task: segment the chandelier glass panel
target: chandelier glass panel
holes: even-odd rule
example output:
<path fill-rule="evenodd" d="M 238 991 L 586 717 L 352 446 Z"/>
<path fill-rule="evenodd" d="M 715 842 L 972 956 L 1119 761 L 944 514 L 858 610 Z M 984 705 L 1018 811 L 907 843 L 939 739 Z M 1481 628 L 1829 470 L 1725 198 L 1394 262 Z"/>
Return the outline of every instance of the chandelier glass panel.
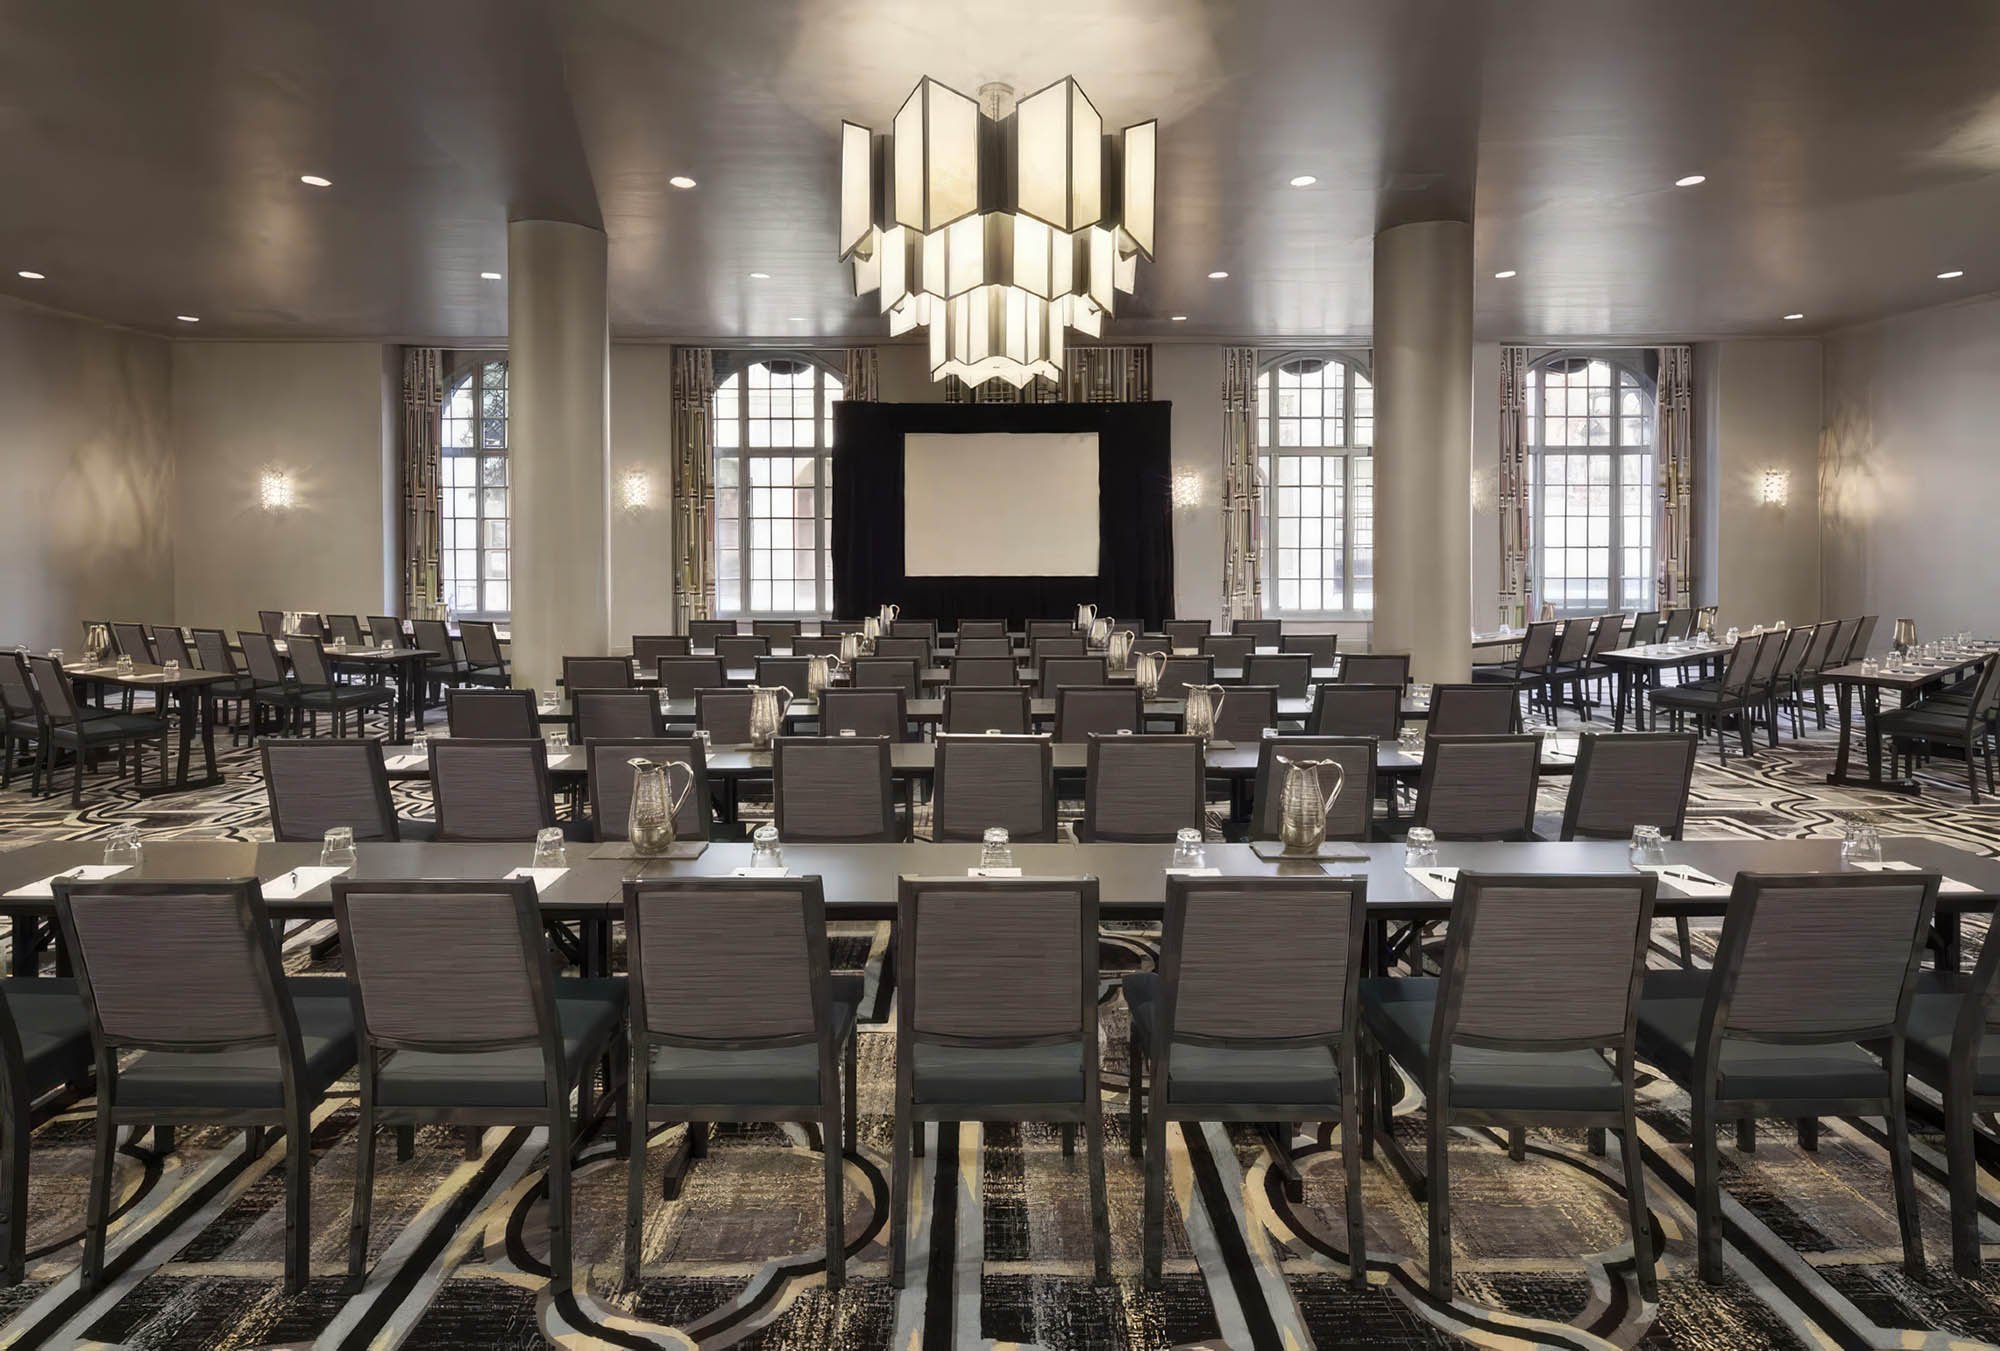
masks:
<path fill-rule="evenodd" d="M 927 328 L 932 376 L 977 384 L 996 377 L 1020 388 L 1038 376 L 1056 381 L 1063 367 L 1066 329 L 1097 338 L 1119 292 L 1133 292 L 1139 257 L 1153 258 L 1157 121 L 1145 121 L 1107 135 L 1101 117 L 1074 79 L 1066 77 L 1008 107 L 1013 92 L 1000 85 L 983 88 L 987 106 L 926 76 L 903 104 L 886 135 L 849 121 L 842 124 L 841 258 L 851 263 L 856 296 L 877 290 L 892 335 Z"/>

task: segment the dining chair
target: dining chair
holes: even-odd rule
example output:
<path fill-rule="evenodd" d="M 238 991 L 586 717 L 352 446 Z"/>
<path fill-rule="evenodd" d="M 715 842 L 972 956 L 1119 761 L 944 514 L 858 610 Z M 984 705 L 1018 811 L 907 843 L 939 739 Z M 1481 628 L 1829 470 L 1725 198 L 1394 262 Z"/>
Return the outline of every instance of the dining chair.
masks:
<path fill-rule="evenodd" d="M 1646 646 L 1658 642 L 1664 629 L 1660 610 L 1642 610 L 1635 614 L 1628 645 L 1635 647 Z"/>
<path fill-rule="evenodd" d="M 1699 722 L 1716 727 L 1718 760 L 1726 760 L 1726 739 L 1721 732 L 1721 720 L 1726 716 L 1736 717 L 1742 752 L 1746 757 L 1755 754 L 1751 732 L 1756 698 L 1752 677 L 1761 651 L 1774 637 L 1782 641 L 1782 634 L 1746 635 L 1728 653 L 1720 680 L 1711 687 L 1695 683 L 1653 689 L 1649 695 L 1655 712 L 1664 707 L 1670 714 L 1674 730 L 1680 730 L 1687 714 L 1693 714 Z"/>
<path fill-rule="evenodd" d="M 1084 812 L 1075 829 L 1079 842 L 1173 842 L 1180 829 L 1205 830 L 1205 756 L 1199 739 L 1189 736 L 1156 735 L 1100 736 L 1088 740 Z"/>
<path fill-rule="evenodd" d="M 362 626 L 359 616 L 354 614 L 327 614 L 326 619 L 333 641 L 344 640 L 350 648 L 366 648 L 370 646 L 367 635 Z"/>
<path fill-rule="evenodd" d="M 1535 839 L 1534 814 L 1539 778 L 1540 738 L 1533 735 L 1432 737 L 1426 743 L 1412 825 L 1428 828 L 1441 840 L 1518 841 Z"/>
<path fill-rule="evenodd" d="M 258 743 L 272 837 L 277 842 L 321 842 L 332 827 L 348 827 L 357 842 L 431 839 L 436 833 L 432 822 L 399 819 L 395 811 L 385 765 L 383 741 L 371 738 L 322 739 L 264 738 Z"/>
<path fill-rule="evenodd" d="M 1086 655 L 1087 647 L 1085 638 L 1079 635 L 1070 634 L 1062 636 L 1037 638 L 1030 645 L 1030 663 L 1038 665 L 1042 658 L 1050 656 L 1080 657 Z"/>
<path fill-rule="evenodd" d="M 750 718 L 753 696 L 746 687 L 729 687 L 696 689 L 694 695 L 696 709 L 695 724 L 697 729 L 708 733 L 713 745 L 745 746 L 751 741 Z"/>
<path fill-rule="evenodd" d="M 1274 685 L 1239 684 L 1227 687 L 1215 710 L 1213 736 L 1217 740 L 1252 744 L 1262 738 L 1267 729 L 1275 729 L 1278 725 L 1279 689 Z"/>
<path fill-rule="evenodd" d="M 1962 1277 L 1977 1278 L 1982 1274 L 1980 1133 L 1975 1119 L 2000 1109 L 2000 1038 L 1991 1035 L 2000 1021 L 2000 943 L 1983 942 L 1975 970 L 1969 977 L 1920 972 L 1907 1023 L 1906 1067 L 1911 1076 L 1939 1091 L 1944 1122 L 1947 1183 L 1950 1197 L 1953 1270 Z"/>
<path fill-rule="evenodd" d="M 296 684 L 293 700 L 298 714 L 306 718 L 312 734 L 317 736 L 317 718 L 322 712 L 331 716 L 335 738 L 346 735 L 348 714 L 353 714 L 356 735 L 365 732 L 366 714 L 371 709 L 393 709 L 395 692 L 387 686 L 337 685 L 320 639 L 296 634 L 287 643 L 287 656 L 291 664 Z"/>
<path fill-rule="evenodd" d="M 732 619 L 690 619 L 687 625 L 690 642 L 693 649 L 699 652 L 714 652 L 717 639 L 737 635 L 740 630 L 739 621 Z"/>
<path fill-rule="evenodd" d="M 932 816 L 932 841 L 979 841 L 989 827 L 1005 828 L 1013 842 L 1053 842 L 1058 840 L 1051 744 L 1047 738 L 1027 736 L 947 735 L 936 740 Z"/>
<path fill-rule="evenodd" d="M 824 735 L 839 735 L 851 731 L 862 737 L 884 736 L 894 743 L 911 742 L 906 697 L 901 689 L 883 688 L 857 689 L 828 688 L 819 695 L 819 726 Z"/>
<path fill-rule="evenodd" d="M 804 697 L 809 693 L 811 658 L 804 656 L 778 656 L 762 655 L 754 658 L 754 680 L 757 685 L 765 687 L 782 687 L 790 689 L 799 697 Z"/>
<path fill-rule="evenodd" d="M 572 1290 L 572 1150 L 602 1115 L 604 1103 L 617 1104 L 617 1142 L 625 1141 L 625 980 L 557 977 L 533 879 L 359 881 L 342 877 L 333 883 L 334 908 L 358 1038 L 359 1122 L 347 1270 L 349 1293 L 358 1293 L 366 1281 L 378 1129 L 440 1122 L 471 1128 L 476 1150 L 479 1127 L 533 1127 L 546 1132 L 550 1287 L 556 1297 Z M 602 1064 L 605 1078 L 601 1099 L 593 1087 Z"/>
<path fill-rule="evenodd" d="M 698 689 L 720 687 L 726 684 L 726 669 L 722 659 L 712 655 L 662 656 L 657 658 L 656 669 L 658 688 L 672 699 L 692 699 Z"/>
<path fill-rule="evenodd" d="M 1029 620 L 1025 625 L 1024 638 L 1031 650 L 1034 643 L 1037 639 L 1070 637 L 1075 635 L 1076 627 L 1072 621 L 1040 620 Z"/>
<path fill-rule="evenodd" d="M 1312 657 L 1302 653 L 1273 654 L 1269 653 L 1252 653 L 1244 668 L 1244 682 L 1254 685 L 1271 685 L 1277 689 L 1281 698 L 1302 699 L 1310 697 L 1312 685 Z"/>
<path fill-rule="evenodd" d="M 1572 616 L 1562 622 L 1554 650 L 1543 680 L 1550 706 L 1562 700 L 1566 690 L 1572 706 L 1580 718 L 1587 715 L 1581 686 L 1587 675 L 1588 659 L 1593 630 L 1591 620 L 1584 616 Z"/>
<path fill-rule="evenodd" d="M 1359 843 L 1373 838 L 1373 805 L 1376 794 L 1378 744 L 1373 738 L 1307 735 L 1263 738 L 1252 788 L 1251 840 L 1278 840 L 1281 836 L 1283 782 L 1293 764 L 1327 760 L 1338 766 L 1340 789 L 1326 810 L 1326 839 Z M 1323 797 L 1335 775 L 1329 767 L 1314 770 Z"/>
<path fill-rule="evenodd" d="M 1695 609 L 1688 607 L 1682 607 L 1668 611 L 1663 621 L 1663 636 L 1666 641 L 1677 641 L 1686 639 L 1693 634 L 1697 615 Z"/>
<path fill-rule="evenodd" d="M 1231 620 L 1230 634 L 1250 638 L 1256 647 L 1280 647 L 1283 635 L 1283 620 L 1275 618 L 1243 618 Z"/>
<path fill-rule="evenodd" d="M 1188 685 L 1206 685 L 1215 683 L 1215 661 L 1211 655 L 1193 656 L 1168 656 L 1163 661 L 1157 687 L 1157 697 L 1164 699 L 1184 699 Z"/>
<path fill-rule="evenodd" d="M 758 657 L 770 655 L 771 639 L 760 635 L 720 635 L 714 641 L 714 655 L 723 662 L 726 669 L 735 670 L 752 668 Z"/>
<path fill-rule="evenodd" d="M 896 1077 L 893 1104 L 890 1231 L 892 1285 L 907 1283 L 913 1132 L 931 1121 L 1043 1121 L 1063 1123 L 1064 1154 L 1072 1154 L 1074 1127 L 1084 1130 L 1088 1165 L 1094 1277 L 1100 1287 L 1111 1282 L 1099 1077 L 1098 882 L 1093 878 L 970 879 L 903 877 L 898 881 Z"/>
<path fill-rule="evenodd" d="M 956 629 L 956 636 L 961 649 L 967 639 L 991 640 L 995 638 L 1011 642 L 1006 620 L 960 620 Z"/>
<path fill-rule="evenodd" d="M 368 617 L 367 635 L 371 645 L 412 651 L 414 645 L 411 635 L 406 633 L 400 620 L 392 616 L 372 615 Z"/>
<path fill-rule="evenodd" d="M 1426 735 L 1506 735 L 1520 730 L 1521 723 L 1517 689 L 1513 685 L 1493 683 L 1441 684 L 1433 686 Z"/>
<path fill-rule="evenodd" d="M 792 639 L 790 644 L 792 655 L 800 657 L 821 656 L 836 657 L 840 655 L 842 640 L 839 635 L 799 635 Z"/>
<path fill-rule="evenodd" d="M 1406 688 L 1409 682 L 1409 655 L 1405 653 L 1353 653 L 1342 658 L 1339 676 L 1339 683 L 1362 685 L 1393 685 L 1399 689 Z"/>
<path fill-rule="evenodd" d="M 573 741 L 579 743 L 592 738 L 657 738 L 664 735 L 664 724 L 656 692 L 648 689 L 584 690 L 572 692 L 571 700 L 574 711 Z"/>
<path fill-rule="evenodd" d="M 566 656 L 562 658 L 563 684 L 573 699 L 578 690 L 628 690 L 634 685 L 631 661 L 621 656 Z"/>
<path fill-rule="evenodd" d="M 1989 792 L 1996 791 L 1994 753 L 1996 719 L 2000 719 L 2000 657 L 1989 655 L 1979 664 L 1969 697 L 1939 696 L 1879 714 L 1875 723 L 1878 734 L 1889 738 L 1892 747 L 1954 748 L 1963 754 L 1971 804 L 1979 805 L 1979 766 L 1983 753 Z"/>
<path fill-rule="evenodd" d="M 1518 1132 L 1530 1124 L 1587 1130 L 1592 1153 L 1601 1153 L 1604 1130 L 1619 1131 L 1634 1262 L 1643 1299 L 1657 1299 L 1642 1150 L 1635 1121 L 1635 1023 L 1658 879 L 1651 875 L 1568 876 L 1464 873 L 1458 874 L 1440 977 L 1374 977 L 1361 982 L 1364 1094 L 1363 1153 L 1370 1156 L 1377 1142 L 1403 1161 L 1402 1174 L 1422 1179 L 1411 1191 L 1428 1206 L 1429 1287 L 1433 1298 L 1453 1298 L 1449 1149 L 1454 1126 L 1506 1127 L 1513 1136 L 1509 1152 L 1520 1159 Z M 1400 1066 L 1423 1095 L 1428 1146 L 1426 1168 L 1405 1157 L 1388 1116 L 1387 1077 L 1377 1055 Z M 1367 1101 L 1380 1095 L 1383 1115 L 1379 1123 Z"/>
<path fill-rule="evenodd" d="M 773 749 L 774 821 L 781 841 L 789 843 L 827 843 L 898 842 L 904 835 L 897 817 L 892 776 L 890 742 L 886 737 L 778 737 Z"/>
<path fill-rule="evenodd" d="M 448 625 L 442 620 L 412 619 L 411 628 L 416 649 L 433 654 L 425 664 L 426 683 L 432 695 L 439 689 L 461 683 L 471 668 L 464 658 L 461 644 L 451 636 Z"/>
<path fill-rule="evenodd" d="M 1247 636 L 1210 634 L 1201 639 L 1200 647 L 1203 654 L 1210 657 L 1217 666 L 1242 671 L 1254 650 L 1256 640 Z"/>
<path fill-rule="evenodd" d="M 921 637 L 908 637 L 883 636 L 876 640 L 874 654 L 875 658 L 899 658 L 908 660 L 920 668 L 928 664 L 932 654 L 931 645 Z"/>
<path fill-rule="evenodd" d="M 0 981 L 0 1262 L 5 1262 L 0 1284 L 15 1287 L 25 1279 L 29 1220 L 28 1189 L 30 1144 L 34 1126 L 32 1104 L 66 1084 L 80 1096 L 88 1087 L 94 1061 L 88 1011 L 72 978 L 29 976 Z"/>
<path fill-rule="evenodd" d="M 260 630 L 267 636 L 276 639 L 283 639 L 286 635 L 286 613 L 280 610 L 258 610 Z"/>
<path fill-rule="evenodd" d="M 601 842 L 629 841 L 629 814 L 636 773 L 629 761 L 640 757 L 662 767 L 677 762 L 687 765 L 692 782 L 673 818 L 677 839 L 704 840 L 711 838 L 711 800 L 704 748 L 699 738 L 653 737 L 643 738 L 608 737 L 584 741 L 589 809 L 596 839 Z"/>
<path fill-rule="evenodd" d="M 1400 730 L 1403 687 L 1397 684 L 1366 685 L 1341 683 L 1319 685 L 1315 690 L 1313 707 L 1307 724 L 1309 733 L 1317 736 L 1364 737 L 1391 740 L 1396 738 Z"/>
<path fill-rule="evenodd" d="M 446 691 L 447 733 L 454 738 L 493 739 L 522 739 L 540 736 L 535 692 L 527 689 L 504 689 L 457 688 Z"/>
<path fill-rule="evenodd" d="M 1283 633 L 1279 641 L 1281 652 L 1308 655 L 1313 668 L 1333 668 L 1337 661 L 1339 637 L 1338 633 L 1312 634 Z"/>
<path fill-rule="evenodd" d="M 118 654 L 130 657 L 135 663 L 149 665 L 157 664 L 152 642 L 143 624 L 134 622 L 113 622 L 110 627 L 112 635 Z"/>
<path fill-rule="evenodd" d="M 1014 650 L 1011 638 L 1002 635 L 993 637 L 960 637 L 954 651 L 954 666 L 972 658 L 1004 658 L 1012 667 L 1014 659 Z"/>
<path fill-rule="evenodd" d="M 1665 840 L 1682 840 L 1693 771 L 1698 751 L 1698 738 L 1692 733 L 1647 733 L 1597 734 L 1581 736 L 1556 838 L 1566 841 L 1580 839 L 1629 839 L 1635 826 L 1657 826 Z M 1674 920 L 1681 964 L 1691 967 L 1693 959 L 1689 919 L 1683 914 Z"/>
<path fill-rule="evenodd" d="M 1172 619 L 1164 622 L 1162 630 L 1173 649 L 1200 650 L 1203 639 L 1209 636 L 1212 630 L 1212 621 L 1208 619 Z"/>
<path fill-rule="evenodd" d="M 1037 693 L 1039 697 L 1054 698 L 1060 689 L 1071 685 L 1102 686 L 1108 683 L 1107 660 L 1101 656 L 1093 657 L 1060 655 L 1041 657 L 1037 663 Z"/>
<path fill-rule="evenodd" d="M 656 670 L 660 658 L 669 656 L 682 657 L 690 654 L 690 639 L 685 635 L 634 635 L 632 639 L 633 660 L 640 670 Z"/>
<path fill-rule="evenodd" d="M 853 664 L 849 683 L 856 688 L 897 688 L 902 690 L 907 698 L 913 700 L 920 696 L 920 667 L 916 660 L 904 657 L 884 656 L 858 657 Z"/>
<path fill-rule="evenodd" d="M 180 629 L 173 626 L 155 626 L 152 635 L 155 656 L 162 665 L 169 661 L 176 662 L 183 671 L 197 669 L 197 664 Z"/>
<path fill-rule="evenodd" d="M 457 677 L 460 682 L 506 688 L 510 683 L 508 664 L 499 641 L 497 627 L 493 622 L 465 620 L 460 622 L 460 640 L 465 660 L 465 668 Z"/>
<path fill-rule="evenodd" d="M 1032 731 L 1030 693 L 1025 686 L 1011 684 L 1001 687 L 946 686 L 943 693 L 943 716 L 942 731 L 950 734 L 995 732 L 1014 735 L 1025 735 Z"/>
<path fill-rule="evenodd" d="M 923 639 L 927 649 L 934 648 L 937 644 L 937 623 L 932 620 L 913 620 L 899 619 L 891 622 L 889 633 L 892 637 L 903 638 L 914 637 Z"/>
<path fill-rule="evenodd" d="M 1526 697 L 1530 708 L 1539 700 L 1552 718 L 1555 711 L 1549 683 L 1558 627 L 1554 621 L 1538 621 L 1528 625 L 1521 638 L 1512 661 L 1477 665 L 1472 670 L 1473 683 L 1502 683 Z"/>
<path fill-rule="evenodd" d="M 636 1289 L 640 1268 L 648 1137 L 655 1122 L 681 1122 L 705 1136 L 708 1122 L 774 1121 L 818 1124 L 823 1179 L 826 1289 L 839 1292 L 845 1276 L 844 1153 L 857 1140 L 857 1015 L 864 988 L 860 976 L 833 974 L 820 878 L 677 877 L 624 882 L 630 1002 L 630 1108 L 624 1254 L 625 1285 Z"/>
<path fill-rule="evenodd" d="M 826 619 L 819 622 L 818 629 L 821 636 L 842 636 L 848 634 L 862 634 L 865 629 L 865 622 L 861 620 L 838 620 Z"/>
<path fill-rule="evenodd" d="M 35 694 L 27 660 L 16 651 L 0 651 L 0 716 L 0 749 L 4 749 L 4 767 L 0 767 L 0 787 L 11 787 L 16 767 L 17 750 L 26 755 L 31 774 L 30 793 L 39 796 L 48 732 L 48 724 Z"/>
<path fill-rule="evenodd" d="M 1338 1120 L 1345 1176 L 1344 1212 L 1350 1285 L 1359 1291 L 1368 1284 L 1362 1183 L 1359 991 L 1367 920 L 1365 879 L 1325 877 L 1168 878 L 1166 887 L 1159 970 L 1126 976 L 1122 987 L 1131 1016 L 1128 1046 L 1129 1149 L 1143 1156 L 1143 1283 L 1150 1289 L 1161 1285 L 1168 1167 L 1166 1132 L 1168 1122 L 1287 1123 L 1259 1125 L 1266 1151 L 1291 1203 L 1304 1202 L 1304 1184 L 1287 1137 L 1301 1121 Z"/>
<path fill-rule="evenodd" d="M 288 672 L 271 636 L 257 631 L 239 631 L 238 638 L 250 682 L 251 736 L 261 735 L 265 729 L 265 714 L 267 710 L 275 714 L 277 729 L 298 728 L 302 723 L 298 701 L 299 687 Z"/>
<path fill-rule="evenodd" d="M 1638 1012 L 1639 1050 L 1648 1063 L 1690 1092 L 1698 1273 L 1709 1284 L 1723 1281 L 1721 1191 L 1715 1129 L 1723 1122 L 1737 1121 L 1739 1150 L 1754 1149 L 1756 1119 L 1773 1117 L 1807 1124 L 1822 1116 L 1884 1117 L 1906 1275 L 1922 1280 L 1924 1261 L 1905 1105 L 1906 1036 L 1916 982 L 1941 879 L 1937 873 L 1820 873 L 1784 875 L 1743 872 L 1735 876 L 1712 968 L 1647 973 Z"/>
<path fill-rule="evenodd" d="M 794 619 L 753 619 L 750 624 L 750 631 L 753 636 L 763 637 L 774 646 L 779 645 L 788 645 L 802 633 L 801 621 Z"/>
<path fill-rule="evenodd" d="M 157 748 L 162 786 L 169 775 L 169 725 L 163 717 L 122 713 L 88 716 L 76 697 L 71 681 L 60 664 L 43 655 L 28 658 L 31 692 L 41 744 L 37 777 L 44 796 L 53 792 L 57 757 L 66 751 L 71 757 L 71 806 L 81 808 L 82 779 L 87 766 L 100 751 L 117 750 L 121 774 L 129 747 L 135 789 L 143 790 L 146 745 Z"/>
<path fill-rule="evenodd" d="M 439 842 L 530 842 L 543 829 L 558 826 L 551 792 L 546 743 L 539 737 L 520 739 L 463 740 L 452 738 L 428 742 L 429 768 Z"/>
<path fill-rule="evenodd" d="M 1058 742 L 1084 742 L 1097 735 L 1135 734 L 1143 730 L 1143 705 L 1138 688 L 1128 685 L 1071 685 L 1059 689 L 1055 696 L 1054 740 Z"/>
<path fill-rule="evenodd" d="M 286 976 L 277 948 L 276 933 L 255 878 L 220 881 L 56 880 L 52 885 L 57 916 L 90 1019 L 96 1086 L 94 1146 L 78 1282 L 92 1297 L 103 1288 L 106 1235 L 111 1220 L 118 1127 L 153 1128 L 160 1153 L 172 1152 L 172 1130 L 181 1125 L 247 1129 L 250 1154 L 261 1154 L 265 1128 L 280 1127 L 286 1136 L 283 1266 L 286 1292 L 297 1295 L 309 1281 L 311 1117 L 329 1088 L 357 1063 L 354 1021 L 345 980 Z"/>
<path fill-rule="evenodd" d="M 1850 646 L 1843 660 L 1848 663 L 1857 663 L 1867 656 L 1871 647 L 1873 634 L 1876 628 L 1879 616 L 1873 614 L 1861 616 Z"/>
<path fill-rule="evenodd" d="M 1826 713 L 1823 672 L 1830 666 L 1828 659 L 1838 638 L 1841 625 L 1839 621 L 1827 620 L 1814 625 L 1812 638 L 1792 679 L 1790 693 L 1794 714 L 1794 736 L 1798 736 L 1799 720 L 1808 710 L 1814 715 L 1818 729 L 1826 728 Z"/>
<path fill-rule="evenodd" d="M 192 632 L 198 664 L 204 671 L 226 673 L 230 678 L 212 685 L 210 689 L 219 711 L 230 720 L 233 742 L 239 743 L 248 734 L 241 715 L 249 705 L 254 685 L 231 650 L 228 636 L 223 630 L 196 628 Z M 236 706 L 231 713 L 229 705 Z"/>

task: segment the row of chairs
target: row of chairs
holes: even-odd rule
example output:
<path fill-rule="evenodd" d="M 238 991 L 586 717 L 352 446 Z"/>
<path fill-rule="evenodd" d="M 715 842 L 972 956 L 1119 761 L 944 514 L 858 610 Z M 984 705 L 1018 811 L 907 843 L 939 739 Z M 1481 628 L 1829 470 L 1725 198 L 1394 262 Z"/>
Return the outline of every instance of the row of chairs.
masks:
<path fill-rule="evenodd" d="M 1761 722 L 1773 747 L 1778 744 L 1781 708 L 1791 706 L 1794 738 L 1802 733 L 1804 716 L 1811 710 L 1821 728 L 1825 726 L 1824 673 L 1864 655 L 1874 627 L 1873 615 L 1849 620 L 1833 620 L 1742 635 L 1726 657 L 1720 675 L 1651 691 L 1653 709 L 1667 711 L 1677 729 L 1691 716 L 1703 731 L 1716 730 L 1718 758 L 1727 758 L 1726 740 L 1720 733 L 1723 720 L 1734 720 L 1743 755 L 1754 755 L 1753 730 Z"/>

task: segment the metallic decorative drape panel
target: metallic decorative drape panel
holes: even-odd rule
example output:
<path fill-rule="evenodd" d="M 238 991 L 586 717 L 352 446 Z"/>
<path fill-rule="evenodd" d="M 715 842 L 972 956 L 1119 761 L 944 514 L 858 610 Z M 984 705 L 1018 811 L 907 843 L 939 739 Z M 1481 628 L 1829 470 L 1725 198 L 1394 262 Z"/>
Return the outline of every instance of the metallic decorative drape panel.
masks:
<path fill-rule="evenodd" d="M 1149 345 L 1067 347 L 1061 385 L 1040 378 L 1019 389 L 997 378 L 971 388 L 955 378 L 946 382 L 945 401 L 953 403 L 1050 403 L 1151 401 L 1152 397 L 1152 353 Z"/>
<path fill-rule="evenodd" d="M 1519 629 L 1530 619 L 1532 596 L 1529 483 L 1528 382 L 1529 351 L 1526 347 L 1510 346 L 1501 348 L 1499 415 L 1498 515 L 1500 534 L 1500 565 L 1498 601 L 1498 620 Z"/>
<path fill-rule="evenodd" d="M 1659 371 L 1656 389 L 1655 429 L 1661 505 L 1661 523 L 1656 567 L 1658 604 L 1662 609 L 1688 606 L 1692 600 L 1694 455 L 1692 440 L 1692 347 L 1676 344 L 1659 348 Z"/>
<path fill-rule="evenodd" d="M 714 547 L 713 428 L 715 400 L 714 352 L 707 348 L 675 348 L 673 370 L 673 513 L 676 608 L 685 632 L 687 620 L 712 617 L 716 598 Z"/>
<path fill-rule="evenodd" d="M 843 399 L 861 402 L 874 402 L 878 400 L 877 381 L 878 362 L 876 349 L 872 347 L 848 348 L 845 354 L 845 371 L 843 381 Z"/>
<path fill-rule="evenodd" d="M 401 444 L 403 593 L 402 605 L 404 617 L 427 618 L 443 615 L 441 564 L 440 412 L 443 396 L 443 353 L 438 348 L 410 347 L 403 349 Z"/>
<path fill-rule="evenodd" d="M 1224 471 L 1221 500 L 1224 530 L 1222 597 L 1224 609 L 1230 618 L 1261 618 L 1262 573 L 1260 489 L 1257 476 L 1256 442 L 1258 360 L 1255 348 L 1224 348 L 1223 353 L 1222 405 Z"/>

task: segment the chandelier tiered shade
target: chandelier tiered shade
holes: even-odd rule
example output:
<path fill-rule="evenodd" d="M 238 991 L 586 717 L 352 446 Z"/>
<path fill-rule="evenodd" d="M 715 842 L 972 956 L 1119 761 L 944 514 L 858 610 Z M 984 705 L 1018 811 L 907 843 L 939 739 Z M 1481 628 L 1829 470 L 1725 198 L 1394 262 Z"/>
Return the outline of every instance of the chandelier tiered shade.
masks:
<path fill-rule="evenodd" d="M 989 115 L 975 100 L 925 77 L 906 100 L 885 136 L 853 122 L 842 122 L 841 258 L 851 263 L 856 296 L 877 290 L 893 336 L 920 326 L 928 330 L 932 378 L 956 377 L 972 385 L 997 377 L 1019 387 L 1039 376 L 1055 380 L 1062 370 L 1067 329 L 1098 337 L 1119 292 L 1133 292 L 1139 257 L 1153 257 L 1157 122 L 1145 121 L 1108 136 L 1097 111 L 1073 79 L 1066 78 Z"/>

